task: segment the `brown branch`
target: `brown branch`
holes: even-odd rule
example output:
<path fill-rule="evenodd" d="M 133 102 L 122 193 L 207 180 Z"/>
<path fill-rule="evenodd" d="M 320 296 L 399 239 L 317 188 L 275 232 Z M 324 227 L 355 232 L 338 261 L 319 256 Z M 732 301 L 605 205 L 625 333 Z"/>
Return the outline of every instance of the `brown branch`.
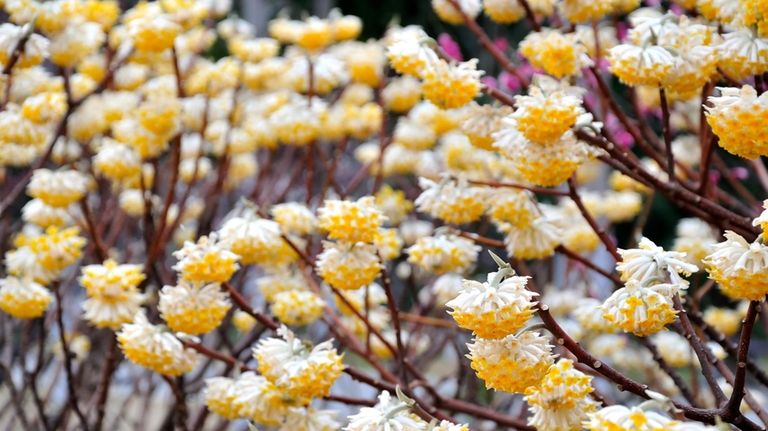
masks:
<path fill-rule="evenodd" d="M 670 114 L 665 90 L 663 87 L 659 87 L 660 102 L 662 113 L 662 123 L 667 163 L 666 168 L 669 180 L 674 182 L 675 178 L 675 168 L 674 155 L 672 151 L 672 141 L 670 123 Z"/>
<path fill-rule="evenodd" d="M 75 386 L 75 380 L 73 371 L 72 358 L 73 355 L 69 348 L 66 337 L 66 333 L 63 321 L 63 310 L 61 290 L 61 285 L 57 284 L 52 286 L 56 299 L 56 319 L 62 351 L 64 359 L 64 366 L 69 399 L 69 403 L 80 421 L 81 429 L 88 431 L 89 428 L 87 419 L 80 408 Z"/>
<path fill-rule="evenodd" d="M 739 410 L 740 405 L 745 393 L 746 373 L 746 365 L 748 357 L 748 353 L 752 331 L 760 309 L 761 302 L 757 301 L 751 301 L 749 305 L 741 332 L 736 360 L 737 360 L 737 366 L 735 379 L 733 385 L 733 392 L 725 407 L 728 414 L 735 415 Z"/>
<path fill-rule="evenodd" d="M 718 407 L 720 407 L 728 400 L 719 385 L 713 371 L 712 364 L 708 356 L 707 348 L 703 345 L 690 320 L 678 294 L 673 295 L 674 308 L 678 311 L 678 315 L 683 334 L 693 349 L 701 365 L 702 373 L 714 396 Z"/>
<path fill-rule="evenodd" d="M 576 187 L 575 176 L 568 179 L 569 196 L 576 205 L 584 218 L 603 243 L 608 251 L 613 257 L 616 262 L 620 262 L 622 260 L 621 256 L 618 252 L 616 245 L 601 226 L 597 222 L 584 205 L 578 192 Z"/>

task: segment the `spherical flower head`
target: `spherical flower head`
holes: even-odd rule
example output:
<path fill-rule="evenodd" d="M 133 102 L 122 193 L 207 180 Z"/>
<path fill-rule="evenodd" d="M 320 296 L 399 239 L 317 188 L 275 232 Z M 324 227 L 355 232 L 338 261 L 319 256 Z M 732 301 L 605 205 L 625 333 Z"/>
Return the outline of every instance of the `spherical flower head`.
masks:
<path fill-rule="evenodd" d="M 524 393 L 528 387 L 539 385 L 550 367 L 554 362 L 552 347 L 547 338 L 535 331 L 527 331 L 517 335 L 513 334 L 499 339 L 490 339 L 476 338 L 473 343 L 468 344 L 470 364 L 479 378 L 483 380 L 488 388 L 513 393 Z"/>
<path fill-rule="evenodd" d="M 323 243 L 323 251 L 317 258 L 316 264 L 318 272 L 325 282 L 336 288 L 345 290 L 356 289 L 371 284 L 377 277 L 381 269 L 381 265 L 375 245 L 360 243 L 352 244 L 343 242 L 337 243 L 327 241 Z"/>
<path fill-rule="evenodd" d="M 297 26 L 297 31 L 295 43 L 308 51 L 317 51 L 322 49 L 329 45 L 333 42 L 334 30 L 331 24 L 328 20 L 320 19 L 314 16 L 308 18 Z"/>
<path fill-rule="evenodd" d="M 581 99 L 575 88 L 563 85 L 552 79 L 542 76 L 538 76 L 534 78 L 534 85 L 530 87 L 527 96 L 515 96 L 517 110 L 511 116 L 517 120 L 517 128 L 527 139 L 535 143 L 546 144 L 558 139 L 575 124 L 576 120 L 585 111 L 581 107 Z"/>
<path fill-rule="evenodd" d="M 317 219 L 310 209 L 306 205 L 296 202 L 289 202 L 275 205 L 269 210 L 275 222 L 279 224 L 283 231 L 287 233 L 303 236 L 315 232 L 317 225 Z"/>
<path fill-rule="evenodd" d="M 732 154 L 749 159 L 755 159 L 762 155 L 768 155 L 768 140 L 761 131 L 761 125 L 763 120 L 768 113 L 768 96 L 764 93 L 759 96 L 753 87 L 746 85 L 739 89 L 730 87 L 724 88 L 719 88 L 721 96 L 709 96 L 710 106 L 706 106 L 707 114 L 707 121 L 719 139 L 719 145 Z"/>
<path fill-rule="evenodd" d="M 73 221 L 68 209 L 49 206 L 39 199 L 32 199 L 26 203 L 22 209 L 22 220 L 26 223 L 34 224 L 42 228 L 46 228 L 52 226 L 63 227 L 67 225 L 71 225 Z"/>
<path fill-rule="evenodd" d="M 297 405 L 297 401 L 291 398 L 275 385 L 264 377 L 249 371 L 240 375 L 235 381 L 234 390 L 235 394 L 232 406 L 238 417 L 246 418 L 264 426 L 278 426 L 283 422 L 289 408 Z"/>
<path fill-rule="evenodd" d="M 499 24 L 509 24 L 514 23 L 525 17 L 525 10 L 519 2 L 514 0 L 484 0 L 483 5 L 485 14 L 493 21 Z"/>
<path fill-rule="evenodd" d="M 442 274 L 452 272 L 463 273 L 470 269 L 475 263 L 479 252 L 481 248 L 468 239 L 449 234 L 437 234 L 439 235 L 419 238 L 414 245 L 407 249 L 409 263 L 413 264 L 426 271 L 437 274 Z"/>
<path fill-rule="evenodd" d="M 318 410 L 313 407 L 310 406 L 306 407 L 295 407 L 289 408 L 284 422 L 279 429 L 279 431 L 336 431 L 340 429 L 341 425 L 336 419 L 337 412 L 333 410 Z"/>
<path fill-rule="evenodd" d="M 426 68 L 421 72 L 422 84 L 422 92 L 425 98 L 441 109 L 450 109 L 463 107 L 479 95 L 481 88 L 480 78 L 484 72 L 477 70 L 477 58 L 455 64 L 451 64 L 442 59 L 433 58 L 428 61 Z"/>
<path fill-rule="evenodd" d="M 509 159 L 518 176 L 524 180 L 534 185 L 549 187 L 556 186 L 564 182 L 573 175 L 581 164 L 593 158 L 599 154 L 595 149 L 577 139 L 572 131 L 567 131 L 558 139 L 545 145 L 538 144 L 527 139 L 518 129 L 518 121 L 511 116 L 504 119 L 505 128 L 494 134 L 494 146 L 505 158 Z"/>
<path fill-rule="evenodd" d="M 284 391 L 288 396 L 298 399 L 309 399 L 315 397 L 323 397 L 328 395 L 331 387 L 341 374 L 343 370 L 342 358 L 333 347 L 332 339 L 314 346 L 297 338 L 290 330 L 283 326 L 278 331 L 279 338 L 274 337 L 261 340 L 257 347 L 253 349 L 254 355 L 259 364 L 258 368 L 262 375 Z"/>
<path fill-rule="evenodd" d="M 501 232 L 505 234 L 504 240 L 505 248 L 510 255 L 521 259 L 539 259 L 553 255 L 556 247 L 561 243 L 562 237 L 562 233 L 552 218 L 545 215 L 536 219 L 529 225 L 525 227 L 517 227 L 507 223 L 503 223 L 497 226 Z"/>
<path fill-rule="evenodd" d="M 548 74 L 557 78 L 561 78 L 578 74 L 581 68 L 592 64 L 586 54 L 586 49 L 574 34 L 563 34 L 556 30 L 544 29 L 543 31 L 529 33 L 520 44 L 520 53 L 534 66 L 542 69 Z"/>
<path fill-rule="evenodd" d="M 383 391 L 378 397 L 378 403 L 372 407 L 364 407 L 356 414 L 349 417 L 349 424 L 343 429 L 346 431 L 398 430 L 409 431 L 418 431 L 426 429 L 427 424 L 417 416 L 409 412 L 411 404 L 392 396 L 389 392 Z"/>
<path fill-rule="evenodd" d="M 381 96 L 387 110 L 391 112 L 403 114 L 407 112 L 421 100 L 421 84 L 419 80 L 411 76 L 403 76 L 391 79 L 382 91 Z"/>
<path fill-rule="evenodd" d="M 82 249 L 86 242 L 85 238 L 79 236 L 79 229 L 75 227 L 60 229 L 54 226 L 47 228 L 43 234 L 30 238 L 25 245 L 36 257 L 37 261 L 44 270 L 56 275 L 65 268 L 75 263 L 80 257 L 82 253 Z"/>
<path fill-rule="evenodd" d="M 89 265 L 82 268 L 82 275 L 79 280 L 86 291 L 88 298 L 83 304 L 84 314 L 85 319 L 98 327 L 105 327 L 118 330 L 122 324 L 131 322 L 144 300 L 144 295 L 140 293 L 138 286 L 145 278 L 140 265 L 125 264 L 119 265 L 113 260 L 109 259 L 102 265 Z"/>
<path fill-rule="evenodd" d="M 237 394 L 235 385 L 236 383 L 234 379 L 223 377 L 212 377 L 205 380 L 206 386 L 204 390 L 204 395 L 206 407 L 212 412 L 228 420 L 233 420 L 238 418 L 238 412 L 235 408 L 234 403 Z"/>
<path fill-rule="evenodd" d="M 376 87 L 380 85 L 387 59 L 382 45 L 376 41 L 370 41 L 368 42 L 348 42 L 338 47 L 340 56 L 345 60 L 352 82 L 365 85 L 371 87 Z"/>
<path fill-rule="evenodd" d="M 16 318 L 23 319 L 31 319 L 43 316 L 53 298 L 51 294 L 46 288 L 29 278 L 21 278 L 9 276 L 4 278 L 0 279 L 0 308 L 6 313 Z"/>
<path fill-rule="evenodd" d="M 101 146 L 96 154 L 93 158 L 93 167 L 96 172 L 113 181 L 119 182 L 127 179 L 136 177 L 141 174 L 141 158 L 130 146 L 105 138 Z"/>
<path fill-rule="evenodd" d="M 508 224 L 517 228 L 526 228 L 530 226 L 538 215 L 535 204 L 531 194 L 525 191 L 516 190 L 509 188 L 498 188 L 492 192 L 488 199 L 489 203 L 489 207 L 487 213 L 492 222 L 498 225 Z"/>
<path fill-rule="evenodd" d="M 427 65 L 428 61 L 436 56 L 435 52 L 421 41 L 428 36 L 421 30 L 411 33 L 406 33 L 395 39 L 387 48 L 386 55 L 392 68 L 397 72 L 403 75 L 407 75 L 413 77 L 420 77 L 421 72 Z"/>
<path fill-rule="evenodd" d="M 768 279 L 764 276 L 768 265 L 768 248 L 758 240 L 752 243 L 747 243 L 743 237 L 731 231 L 726 231 L 724 235 L 726 240 L 715 245 L 712 252 L 704 261 L 711 278 L 717 282 L 724 294 L 733 299 L 745 299 L 755 301 L 763 300 L 768 291 Z"/>
<path fill-rule="evenodd" d="M 633 280 L 642 285 L 650 285 L 663 282 L 668 282 L 686 288 L 689 283 L 682 277 L 698 271 L 698 267 L 686 261 L 685 254 L 673 251 L 666 251 L 647 238 L 642 238 L 637 249 L 618 250 L 623 260 L 615 266 L 620 273 L 623 281 Z"/>
<path fill-rule="evenodd" d="M 385 218 L 375 204 L 375 198 L 371 196 L 365 196 L 356 201 L 326 200 L 323 205 L 318 211 L 318 227 L 327 232 L 330 239 L 355 243 L 356 242 L 373 243 L 378 231 Z"/>
<path fill-rule="evenodd" d="M 178 271 L 183 279 L 191 282 L 210 283 L 220 283 L 227 282 L 239 267 L 238 262 L 239 256 L 225 248 L 215 233 L 208 236 L 201 236 L 196 243 L 189 241 L 185 242 L 183 248 L 172 254 L 180 261 L 172 268 Z"/>
<path fill-rule="evenodd" d="M 375 195 L 375 204 L 385 217 L 387 222 L 393 225 L 400 224 L 413 209 L 413 203 L 405 197 L 405 193 L 401 190 L 397 190 L 386 184 L 384 184 Z"/>
<path fill-rule="evenodd" d="M 173 286 L 166 285 L 161 289 L 158 307 L 162 317 L 173 331 L 196 335 L 206 334 L 218 327 L 229 310 L 231 306 L 228 293 L 222 290 L 217 283 L 203 284 L 181 280 L 177 285 Z"/>
<path fill-rule="evenodd" d="M 754 32 L 748 29 L 739 29 L 725 34 L 721 43 L 716 46 L 718 57 L 718 66 L 731 78 L 737 80 L 742 80 L 750 76 L 768 71 L 768 40 L 757 36 Z"/>
<path fill-rule="evenodd" d="M 621 44 L 610 49 L 608 57 L 611 72 L 617 76 L 624 83 L 631 86 L 647 85 L 652 86 L 658 86 L 668 78 L 676 63 L 676 58 L 668 49 L 656 45 L 640 46 Z"/>
<path fill-rule="evenodd" d="M 529 410 L 532 414 L 528 420 L 528 424 L 542 431 L 576 431 L 581 429 L 582 421 L 586 419 L 588 413 L 596 410 L 598 405 L 589 395 L 594 391 L 591 385 L 592 377 L 575 369 L 572 360 L 561 360 L 550 368 L 539 384 L 529 387 L 526 391 L 525 399 L 529 406 Z"/>
<path fill-rule="evenodd" d="M 471 280 L 464 280 L 461 291 L 457 297 L 447 303 L 446 306 L 452 308 L 449 312 L 460 327 L 470 330 L 478 337 L 494 339 L 501 338 L 519 331 L 531 318 L 535 304 L 533 299 L 537 294 L 526 289 L 528 277 L 512 276 L 502 279 L 505 275 L 499 272 L 488 273 L 488 281 L 482 283 Z"/>
<path fill-rule="evenodd" d="M 223 226 L 219 229 L 218 234 L 223 244 L 233 253 L 239 256 L 239 261 L 245 265 L 257 264 L 262 265 L 282 265 L 290 263 L 296 260 L 298 256 L 288 243 L 283 239 L 280 225 L 274 221 L 260 218 L 251 213 L 241 216 L 233 217 L 226 221 Z"/>
<path fill-rule="evenodd" d="M 162 52 L 172 47 L 176 38 L 181 31 L 181 27 L 170 19 L 168 15 L 158 15 L 154 16 L 145 16 L 132 21 L 128 25 L 128 31 L 133 43 L 134 47 L 139 51 L 154 53 Z"/>
<path fill-rule="evenodd" d="M 513 108 L 506 106 L 498 107 L 491 105 L 485 105 L 471 104 L 467 109 L 466 118 L 460 127 L 461 131 L 468 137 L 472 145 L 481 149 L 489 151 L 493 151 L 493 134 L 501 130 L 503 126 L 502 119 L 513 113 Z"/>
<path fill-rule="evenodd" d="M 673 308 L 672 301 L 664 295 L 649 287 L 642 287 L 638 281 L 630 280 L 625 286 L 616 291 L 602 304 L 603 318 L 613 326 L 627 332 L 643 337 L 657 333 L 677 318 L 677 311 Z"/>
<path fill-rule="evenodd" d="M 159 137 L 169 137 L 176 133 L 180 125 L 180 115 L 182 107 L 181 103 L 175 98 L 166 98 L 154 97 L 144 102 L 139 106 L 136 114 L 140 125 L 146 130 Z"/>
<path fill-rule="evenodd" d="M 615 431 L 650 431 L 671 430 L 679 423 L 668 418 L 656 412 L 650 412 L 643 410 L 639 407 L 628 407 L 621 405 L 612 405 L 588 414 L 588 420 L 583 423 L 586 429 L 590 431 L 617 430 Z"/>
<path fill-rule="evenodd" d="M 282 322 L 288 325 L 295 326 L 303 326 L 308 325 L 318 320 L 322 315 L 324 311 L 325 301 L 313 292 L 309 291 L 288 291 L 275 294 L 271 307 L 273 314 Z"/>
<path fill-rule="evenodd" d="M 192 370 L 197 362 L 197 353 L 190 349 L 185 348 L 181 341 L 159 326 L 153 325 L 148 321 L 144 312 L 140 311 L 135 317 L 132 323 L 124 324 L 116 336 L 122 352 L 132 363 L 166 376 L 179 376 Z"/>
<path fill-rule="evenodd" d="M 445 176 L 439 183 L 426 178 L 420 177 L 419 184 L 423 191 L 415 201 L 418 211 L 423 212 L 452 224 L 461 224 L 468 223 L 478 220 L 485 211 L 486 192 L 483 188 L 469 185 L 465 178 L 456 179 Z"/>
<path fill-rule="evenodd" d="M 39 199 L 48 205 L 55 207 L 67 207 L 80 200 L 86 195 L 89 185 L 88 177 L 77 171 L 69 169 L 54 171 L 47 169 L 36 169 L 33 173 L 32 177 L 27 187 L 27 193 L 31 196 Z"/>
<path fill-rule="evenodd" d="M 449 0 L 432 0 L 432 8 L 441 20 L 453 25 L 463 25 L 465 21 L 464 15 L 469 19 L 474 19 L 478 16 L 482 9 L 482 4 L 480 0 L 457 0 L 456 3 L 461 9 L 457 9 Z"/>
<path fill-rule="evenodd" d="M 587 0 L 565 0 L 559 4 L 559 9 L 570 23 L 587 23 L 595 21 L 599 21 L 602 17 L 611 12 L 615 2 L 611 1 L 606 1 L 594 2 Z"/>

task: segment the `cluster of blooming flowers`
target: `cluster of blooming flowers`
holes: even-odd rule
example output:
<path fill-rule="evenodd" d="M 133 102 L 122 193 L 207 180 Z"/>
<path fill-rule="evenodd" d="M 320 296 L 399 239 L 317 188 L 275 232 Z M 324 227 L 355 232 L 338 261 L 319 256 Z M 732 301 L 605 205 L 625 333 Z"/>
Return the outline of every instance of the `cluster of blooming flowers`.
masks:
<path fill-rule="evenodd" d="M 328 396 L 331 387 L 343 370 L 342 358 L 333 347 L 331 339 L 314 346 L 296 337 L 287 327 L 283 326 L 277 330 L 278 337 L 265 338 L 253 350 L 253 356 L 258 362 L 258 373 L 247 371 L 234 378 L 214 377 L 206 380 L 205 398 L 208 409 L 227 419 L 246 418 L 258 424 L 269 426 L 279 426 L 281 430 L 300 429 L 313 429 L 326 430 L 339 429 L 340 424 L 335 420 L 335 411 L 317 410 L 310 406 L 313 398 Z"/>

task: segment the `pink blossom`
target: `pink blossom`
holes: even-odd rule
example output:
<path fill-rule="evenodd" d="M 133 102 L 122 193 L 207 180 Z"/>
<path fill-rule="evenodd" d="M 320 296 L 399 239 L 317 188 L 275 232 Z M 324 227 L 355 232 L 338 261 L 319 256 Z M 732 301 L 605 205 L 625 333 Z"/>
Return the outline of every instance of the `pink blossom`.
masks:
<path fill-rule="evenodd" d="M 749 172 L 746 168 L 742 167 L 735 167 L 731 169 L 731 173 L 736 179 L 743 180 L 747 179 L 749 176 Z"/>
<path fill-rule="evenodd" d="M 499 77 L 499 81 L 501 86 L 511 91 L 519 90 L 522 86 L 520 80 L 515 76 L 505 71 L 500 73 Z"/>
<path fill-rule="evenodd" d="M 458 61 L 463 61 L 463 56 L 460 48 L 458 44 L 449 34 L 445 33 L 441 33 L 437 38 L 438 44 L 447 55 L 451 58 Z"/>
<path fill-rule="evenodd" d="M 486 87 L 494 89 L 498 89 L 499 84 L 497 78 L 490 76 L 485 76 L 480 79 L 480 80 L 482 84 Z"/>
<path fill-rule="evenodd" d="M 506 52 L 509 47 L 509 44 L 506 38 L 496 38 L 493 42 L 496 47 L 502 52 Z"/>

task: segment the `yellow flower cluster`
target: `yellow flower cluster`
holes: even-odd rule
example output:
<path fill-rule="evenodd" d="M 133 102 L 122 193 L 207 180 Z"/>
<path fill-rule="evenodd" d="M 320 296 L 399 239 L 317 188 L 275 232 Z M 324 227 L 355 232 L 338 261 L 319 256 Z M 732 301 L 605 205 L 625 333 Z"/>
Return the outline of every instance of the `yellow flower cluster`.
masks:
<path fill-rule="evenodd" d="M 542 431 L 577 431 L 582 429 L 582 422 L 586 419 L 588 414 L 596 410 L 598 404 L 589 396 L 594 390 L 591 385 L 592 377 L 583 373 L 575 368 L 572 360 L 562 359 L 550 368 L 539 384 L 528 388 L 525 393 L 525 399 L 528 404 L 531 415 L 528 420 L 529 424 Z"/>
<path fill-rule="evenodd" d="M 578 74 L 581 68 L 591 65 L 589 58 L 585 56 L 586 50 L 575 34 L 564 34 L 556 30 L 546 29 L 539 32 L 529 33 L 520 44 L 519 51 L 533 66 L 543 69 L 548 74 L 558 78 L 566 77 Z"/>
<path fill-rule="evenodd" d="M 176 286 L 164 286 L 160 293 L 158 308 L 163 319 L 173 331 L 196 335 L 206 334 L 219 326 L 230 308 L 229 295 L 216 283 L 206 284 L 181 280 Z"/>
<path fill-rule="evenodd" d="M 88 298 L 83 304 L 84 314 L 85 319 L 98 327 L 107 327 L 114 330 L 119 329 L 122 324 L 131 322 L 138 311 L 144 300 L 144 295 L 139 291 L 138 286 L 145 278 L 139 265 L 124 264 L 120 265 L 110 258 L 101 265 L 89 265 L 82 268 L 82 274 L 79 280 L 86 291 Z"/>
<path fill-rule="evenodd" d="M 500 339 L 488 339 L 476 338 L 473 343 L 468 344 L 471 366 L 479 378 L 483 380 L 488 388 L 514 393 L 523 393 L 531 386 L 539 385 L 554 361 L 554 357 L 551 352 L 552 348 L 547 338 L 537 332 L 527 331 L 519 335 L 512 334 Z"/>
<path fill-rule="evenodd" d="M 214 234 L 200 237 L 196 243 L 186 242 L 181 250 L 174 252 L 174 256 L 180 261 L 172 268 L 179 272 L 183 279 L 191 282 L 210 283 L 220 283 L 227 282 L 239 267 L 238 262 L 239 256 L 225 248 L 217 236 Z"/>
<path fill-rule="evenodd" d="M 762 300 L 768 293 L 768 280 L 764 276 L 768 259 L 768 247 L 759 240 L 749 243 L 741 236 L 731 231 L 726 231 L 725 236 L 726 240 L 715 245 L 712 252 L 704 261 L 711 279 L 715 280 L 726 295 L 734 299 L 745 299 L 755 301 Z"/>
<path fill-rule="evenodd" d="M 331 340 L 313 346 L 302 341 L 286 328 L 282 327 L 278 332 L 281 338 L 269 338 L 261 341 L 254 350 L 254 356 L 258 362 L 261 374 L 291 397 L 308 402 L 311 398 L 327 396 L 331 387 L 343 370 L 342 358 L 332 346 Z"/>
<path fill-rule="evenodd" d="M 762 130 L 762 125 L 768 117 L 768 96 L 764 93 L 759 96 L 753 87 L 746 85 L 739 89 L 730 87 L 726 88 L 720 88 L 721 96 L 710 96 L 711 106 L 707 106 L 707 121 L 719 139 L 719 145 L 731 153 L 749 159 L 754 159 L 762 155 L 768 155 L 768 143 Z"/>
<path fill-rule="evenodd" d="M 384 219 L 383 215 L 376 206 L 374 197 L 366 196 L 355 202 L 349 201 L 327 200 L 318 211 L 318 227 L 327 232 L 330 239 L 352 243 L 360 242 L 369 243 L 373 242 Z"/>
<path fill-rule="evenodd" d="M 185 347 L 176 337 L 159 326 L 151 324 L 142 310 L 138 312 L 131 323 L 124 324 L 117 334 L 117 339 L 123 353 L 130 362 L 166 376 L 177 376 L 187 373 L 195 367 L 198 357 L 197 353 Z"/>
<path fill-rule="evenodd" d="M 484 283 L 471 280 L 464 280 L 462 289 L 457 297 L 445 304 L 452 309 L 450 313 L 460 327 L 470 330 L 478 337 L 496 339 L 518 332 L 532 316 L 535 304 L 532 300 L 537 294 L 526 289 L 527 277 L 509 276 L 508 271 L 501 269 L 497 272 L 488 274 L 488 281 Z"/>
<path fill-rule="evenodd" d="M 45 287 L 30 279 L 21 279 L 13 276 L 9 276 L 0 280 L 0 309 L 6 313 L 16 318 L 25 319 L 31 319 L 40 317 L 44 314 L 53 298 L 53 296 Z"/>

